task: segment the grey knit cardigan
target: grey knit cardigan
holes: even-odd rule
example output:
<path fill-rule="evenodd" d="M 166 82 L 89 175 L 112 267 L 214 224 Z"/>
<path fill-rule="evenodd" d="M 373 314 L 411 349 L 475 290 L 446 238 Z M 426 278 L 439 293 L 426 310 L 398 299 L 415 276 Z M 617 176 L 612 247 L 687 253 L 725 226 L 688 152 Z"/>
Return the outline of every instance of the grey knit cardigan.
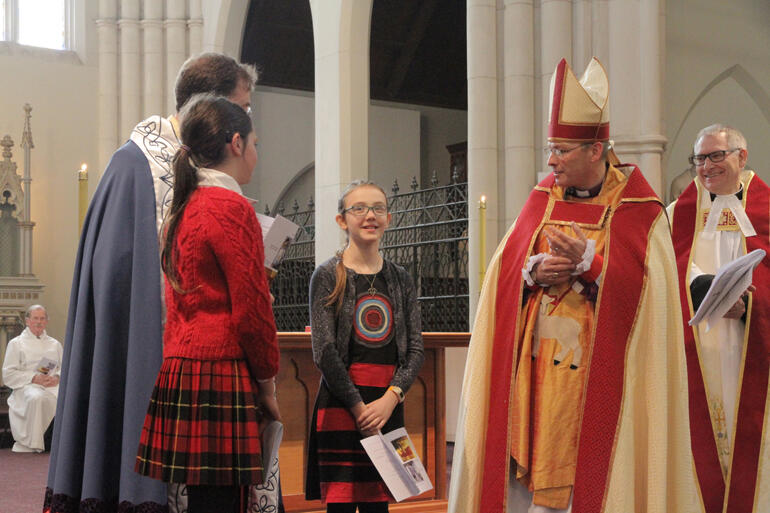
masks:
<path fill-rule="evenodd" d="M 356 298 L 355 271 L 347 268 L 347 280 L 342 308 L 337 316 L 336 305 L 326 306 L 327 298 L 334 289 L 336 278 L 335 268 L 339 259 L 336 255 L 318 266 L 310 279 L 310 311 L 313 358 L 332 394 L 349 409 L 362 400 L 358 391 L 348 375 L 349 358 L 348 349 L 350 341 Z M 400 387 L 405 393 L 417 377 L 424 360 L 424 349 L 421 331 L 421 316 L 415 287 L 410 275 L 401 267 L 385 259 L 382 270 L 388 289 L 388 295 L 392 302 L 395 341 L 397 345 L 398 359 L 397 368 L 390 385 Z"/>

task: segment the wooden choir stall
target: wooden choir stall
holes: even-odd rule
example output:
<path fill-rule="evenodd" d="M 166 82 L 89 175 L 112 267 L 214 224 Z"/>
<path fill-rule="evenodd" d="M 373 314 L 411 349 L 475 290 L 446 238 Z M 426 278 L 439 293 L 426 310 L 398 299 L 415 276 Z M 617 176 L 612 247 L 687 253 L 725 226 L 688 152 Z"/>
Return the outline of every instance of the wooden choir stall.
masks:
<path fill-rule="evenodd" d="M 407 394 L 405 405 L 406 428 L 414 444 L 434 486 L 433 490 L 398 504 L 391 504 L 390 510 L 394 512 L 434 513 L 445 512 L 447 505 L 447 487 L 445 405 L 445 348 L 467 347 L 470 333 L 424 333 L 425 363 L 419 376 Z M 320 501 L 306 501 L 304 497 L 304 482 L 307 441 L 314 403 L 320 381 L 320 373 L 313 363 L 310 338 L 310 333 L 278 333 L 281 352 L 280 371 L 278 377 L 278 398 L 285 427 L 283 442 L 279 453 L 284 504 L 287 512 L 324 512 L 325 508 Z M 450 379 L 462 379 L 462 376 L 454 376 Z"/>

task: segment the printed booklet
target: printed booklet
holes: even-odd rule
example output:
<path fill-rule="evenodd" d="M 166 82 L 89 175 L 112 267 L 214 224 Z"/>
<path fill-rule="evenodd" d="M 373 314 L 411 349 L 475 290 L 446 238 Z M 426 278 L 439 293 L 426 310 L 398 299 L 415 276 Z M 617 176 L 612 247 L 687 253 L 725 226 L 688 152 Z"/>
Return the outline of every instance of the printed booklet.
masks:
<path fill-rule="evenodd" d="M 400 428 L 385 434 L 380 432 L 376 435 L 362 439 L 361 443 L 396 501 L 400 501 L 420 494 L 432 489 L 432 484 L 412 442 L 405 428 Z"/>
<path fill-rule="evenodd" d="M 274 278 L 283 259 L 287 248 L 296 238 L 299 226 L 283 216 L 278 215 L 274 218 L 260 213 L 256 213 L 262 231 L 265 256 L 264 264 L 270 279 Z"/>
<path fill-rule="evenodd" d="M 766 256 L 766 251 L 757 249 L 728 263 L 719 268 L 712 282 L 697 311 L 689 322 L 690 327 L 706 320 L 706 332 L 711 328 L 710 323 L 723 317 L 726 312 L 741 298 L 744 292 L 753 282 L 753 271 Z"/>
<path fill-rule="evenodd" d="M 42 374 L 47 375 L 53 372 L 58 366 L 58 362 L 46 357 L 42 357 L 38 363 L 36 369 L 38 373 Z"/>

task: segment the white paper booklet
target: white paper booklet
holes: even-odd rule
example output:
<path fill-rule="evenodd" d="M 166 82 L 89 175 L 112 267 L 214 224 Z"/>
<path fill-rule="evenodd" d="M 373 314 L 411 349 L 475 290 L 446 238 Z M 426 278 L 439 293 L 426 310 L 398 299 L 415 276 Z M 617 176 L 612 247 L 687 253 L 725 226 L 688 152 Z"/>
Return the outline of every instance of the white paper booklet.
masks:
<path fill-rule="evenodd" d="M 53 372 L 58 366 L 58 362 L 46 357 L 42 357 L 38 363 L 36 367 L 37 372 L 41 374 L 49 374 Z"/>
<path fill-rule="evenodd" d="M 766 254 L 765 250 L 757 249 L 719 268 L 699 308 L 688 324 L 692 326 L 705 320 L 709 329 L 709 323 L 722 317 L 740 298 L 752 282 L 754 268 L 765 258 Z"/>
<path fill-rule="evenodd" d="M 270 270 L 277 271 L 288 247 L 295 239 L 300 226 L 280 215 L 273 218 L 264 214 L 256 213 L 259 222 L 262 230 L 265 255 L 264 266 Z"/>
<path fill-rule="evenodd" d="M 279 464 L 278 455 L 284 432 L 284 425 L 279 421 L 273 420 L 268 424 L 260 435 L 261 439 L 264 474 L 264 480 L 263 485 L 267 484 L 270 474 L 276 472 Z"/>
<path fill-rule="evenodd" d="M 418 495 L 432 489 L 432 484 L 412 442 L 404 428 L 400 428 L 385 434 L 380 432 L 376 435 L 362 439 L 361 443 L 395 500 L 399 502 L 410 497 Z"/>

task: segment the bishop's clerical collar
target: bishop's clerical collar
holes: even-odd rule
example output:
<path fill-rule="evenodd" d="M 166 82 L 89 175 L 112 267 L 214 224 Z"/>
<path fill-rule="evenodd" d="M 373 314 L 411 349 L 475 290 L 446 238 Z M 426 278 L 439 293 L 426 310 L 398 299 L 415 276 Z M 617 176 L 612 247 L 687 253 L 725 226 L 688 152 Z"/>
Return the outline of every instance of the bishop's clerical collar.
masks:
<path fill-rule="evenodd" d="M 743 190 L 743 184 L 741 183 L 739 191 L 735 193 L 735 196 L 740 200 L 742 200 Z M 717 195 L 713 193 L 710 192 L 710 198 L 713 203 L 715 199 L 716 199 Z"/>
<path fill-rule="evenodd" d="M 565 192 L 565 196 L 566 195 L 572 196 L 580 198 L 589 198 L 597 196 L 600 192 L 603 184 L 603 179 L 600 183 L 592 188 L 585 190 L 578 189 L 574 187 L 568 187 Z"/>

